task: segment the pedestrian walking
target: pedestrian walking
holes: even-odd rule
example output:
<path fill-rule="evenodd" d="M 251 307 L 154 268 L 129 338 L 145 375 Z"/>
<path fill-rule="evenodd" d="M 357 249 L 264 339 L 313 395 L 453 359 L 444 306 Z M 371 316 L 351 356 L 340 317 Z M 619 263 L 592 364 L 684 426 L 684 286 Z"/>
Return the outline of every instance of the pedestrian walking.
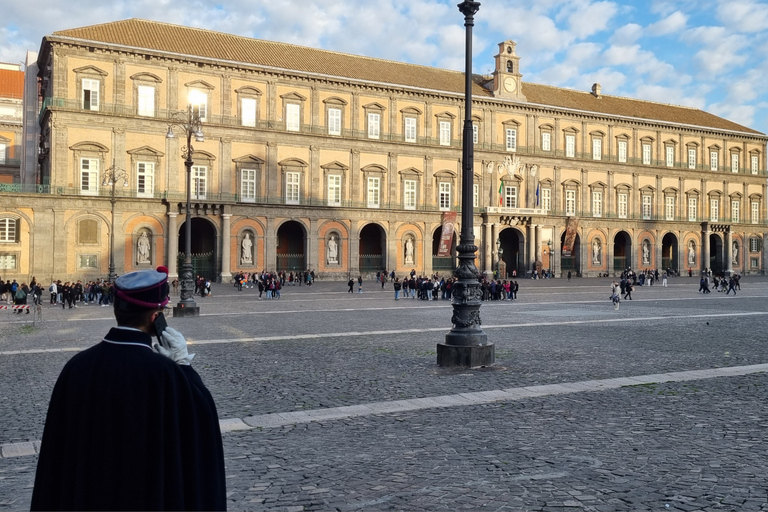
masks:
<path fill-rule="evenodd" d="M 347 283 L 348 287 L 348 293 L 353 293 L 354 281 L 351 277 Z"/>
<path fill-rule="evenodd" d="M 615 281 L 613 281 L 611 285 L 611 294 L 610 298 L 614 306 L 614 310 L 619 310 L 620 304 L 620 284 Z"/>
<path fill-rule="evenodd" d="M 363 283 L 362 276 L 359 276 L 357 282 L 358 280 L 358 293 L 362 293 L 362 287 Z"/>
<path fill-rule="evenodd" d="M 663 273 L 662 280 L 662 285 L 663 287 L 667 287 L 668 283 L 668 274 L 665 270 Z"/>
<path fill-rule="evenodd" d="M 567 278 L 570 283 L 571 279 L 572 275 L 570 269 L 567 273 Z"/>
<path fill-rule="evenodd" d="M 624 289 L 625 293 L 623 298 L 625 299 L 632 300 L 631 294 L 633 290 L 633 286 L 632 282 L 628 281 L 627 282 Z"/>
<path fill-rule="evenodd" d="M 393 285 L 395 297 L 396 302 L 398 299 L 399 301 L 399 297 L 402 286 L 399 280 L 399 278 L 395 278 Z"/>

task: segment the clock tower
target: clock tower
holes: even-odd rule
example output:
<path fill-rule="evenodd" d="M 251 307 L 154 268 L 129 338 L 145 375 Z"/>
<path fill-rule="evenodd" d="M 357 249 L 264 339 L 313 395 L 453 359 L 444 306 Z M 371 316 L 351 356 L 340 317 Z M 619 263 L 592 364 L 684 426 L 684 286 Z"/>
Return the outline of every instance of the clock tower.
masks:
<path fill-rule="evenodd" d="M 520 72 L 519 63 L 520 59 L 515 52 L 516 42 L 509 40 L 499 44 L 499 54 L 495 56 L 495 70 L 493 74 L 493 88 L 494 96 L 498 97 L 525 101 L 526 99 L 521 90 L 521 81 L 522 75 Z"/>

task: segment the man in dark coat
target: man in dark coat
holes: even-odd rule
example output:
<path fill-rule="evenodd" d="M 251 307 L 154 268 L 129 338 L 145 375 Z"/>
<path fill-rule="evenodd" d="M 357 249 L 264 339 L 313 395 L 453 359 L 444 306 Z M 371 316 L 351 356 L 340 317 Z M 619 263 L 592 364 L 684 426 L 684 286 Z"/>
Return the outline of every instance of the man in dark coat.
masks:
<path fill-rule="evenodd" d="M 156 270 L 134 272 L 121 276 L 115 283 L 114 310 L 118 326 L 111 329 L 100 343 L 74 356 L 65 366 L 53 390 L 43 435 L 31 505 L 31 510 L 226 510 L 226 495 L 222 442 L 217 412 L 212 396 L 190 364 L 193 354 L 188 354 L 186 342 L 179 332 L 169 327 L 162 332 L 161 344 L 153 343 L 156 321 L 168 301 L 167 269 L 160 267 Z"/>

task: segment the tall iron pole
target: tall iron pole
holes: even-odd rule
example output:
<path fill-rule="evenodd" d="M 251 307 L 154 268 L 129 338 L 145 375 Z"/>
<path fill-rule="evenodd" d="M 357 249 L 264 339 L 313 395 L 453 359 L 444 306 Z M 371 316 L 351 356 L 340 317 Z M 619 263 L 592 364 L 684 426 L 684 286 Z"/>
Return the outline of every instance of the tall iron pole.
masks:
<path fill-rule="evenodd" d="M 462 190 L 460 243 L 457 249 L 458 266 L 454 272 L 454 276 L 457 280 L 453 286 L 452 298 L 453 314 L 451 320 L 452 328 L 445 338 L 445 343 L 437 344 L 437 362 L 439 366 L 452 367 L 456 366 L 469 367 L 488 366 L 494 362 L 494 344 L 487 342 L 487 335 L 482 331 L 480 314 L 481 296 L 480 284 L 478 280 L 479 273 L 474 261 L 478 247 L 474 243 L 473 216 L 473 166 L 472 85 L 472 28 L 474 24 L 474 16 L 479 10 L 480 2 L 465 0 L 457 6 L 465 18 L 466 35 L 465 54 L 465 116 L 462 135 Z"/>
<path fill-rule="evenodd" d="M 115 164 L 113 159 L 113 175 L 111 187 L 111 218 L 110 241 L 110 247 L 108 275 L 108 280 L 113 283 L 117 278 L 114 259 L 114 243 L 115 221 L 115 206 L 116 202 L 115 195 L 116 178 L 114 175 Z"/>

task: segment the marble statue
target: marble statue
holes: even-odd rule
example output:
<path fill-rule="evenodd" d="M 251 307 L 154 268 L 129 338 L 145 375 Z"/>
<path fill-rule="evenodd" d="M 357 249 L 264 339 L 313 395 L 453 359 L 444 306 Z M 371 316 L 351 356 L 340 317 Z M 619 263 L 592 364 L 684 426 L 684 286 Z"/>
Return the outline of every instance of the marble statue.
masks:
<path fill-rule="evenodd" d="M 643 265 L 649 265 L 650 263 L 650 245 L 647 239 L 643 241 L 642 250 L 642 259 Z"/>
<path fill-rule="evenodd" d="M 252 250 L 253 244 L 250 237 L 250 233 L 246 233 L 244 238 L 241 244 L 241 264 L 253 264 L 253 255 Z"/>
<path fill-rule="evenodd" d="M 405 264 L 414 264 L 414 250 L 412 238 L 408 237 L 405 242 Z"/>
<path fill-rule="evenodd" d="M 150 263 L 150 242 L 146 231 L 144 231 L 139 238 L 137 244 L 138 256 L 137 263 Z"/>
<path fill-rule="evenodd" d="M 593 240 L 592 248 L 593 256 L 593 264 L 598 265 L 601 263 L 601 245 L 599 241 L 600 240 L 594 239 L 596 240 Z"/>
<path fill-rule="evenodd" d="M 338 245 L 334 235 L 332 235 L 328 241 L 327 246 L 327 259 L 328 263 L 338 263 Z"/>
<path fill-rule="evenodd" d="M 693 241 L 691 241 L 689 245 L 688 252 L 688 262 L 689 266 L 691 266 L 695 265 L 695 245 Z"/>

